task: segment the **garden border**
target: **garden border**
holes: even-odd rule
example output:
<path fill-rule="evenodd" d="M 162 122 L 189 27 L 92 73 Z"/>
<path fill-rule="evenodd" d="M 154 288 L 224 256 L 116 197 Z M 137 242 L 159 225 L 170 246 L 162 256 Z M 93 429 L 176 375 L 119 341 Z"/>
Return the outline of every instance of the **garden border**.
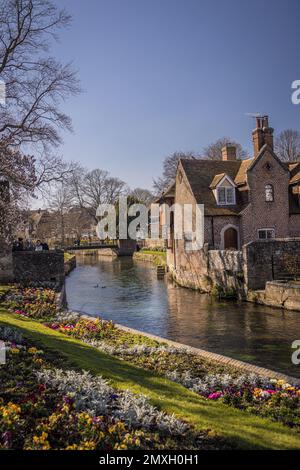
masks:
<path fill-rule="evenodd" d="M 247 371 L 263 377 L 281 379 L 293 385 L 300 384 L 300 378 L 293 377 L 276 371 L 251 364 L 219 354 L 198 348 L 164 338 L 145 332 L 115 323 L 115 326 L 126 332 L 141 335 L 159 342 L 164 343 L 187 352 L 204 358 L 208 360 L 217 362 Z M 79 312 L 83 318 L 96 320 L 101 317 L 92 316 Z"/>

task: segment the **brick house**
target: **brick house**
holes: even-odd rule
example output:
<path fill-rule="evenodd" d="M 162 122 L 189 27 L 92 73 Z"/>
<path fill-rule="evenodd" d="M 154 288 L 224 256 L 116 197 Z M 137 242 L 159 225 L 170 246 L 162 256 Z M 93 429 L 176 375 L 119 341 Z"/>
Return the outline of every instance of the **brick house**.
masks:
<path fill-rule="evenodd" d="M 222 149 L 222 159 L 218 161 L 195 159 L 180 159 L 178 166 L 175 182 L 164 194 L 160 200 L 170 206 L 175 203 L 184 204 L 204 204 L 204 249 L 209 250 L 241 250 L 242 246 L 250 242 L 295 237 L 300 237 L 300 163 L 281 162 L 274 152 L 273 141 L 273 130 L 268 123 L 268 117 L 257 118 L 257 125 L 252 134 L 254 150 L 253 158 L 245 160 L 237 160 L 235 147 L 229 144 Z M 172 217 L 170 236 L 167 242 L 168 266 L 181 275 L 192 271 L 197 274 L 203 272 L 204 261 L 202 252 L 186 253 L 186 239 L 174 240 Z"/>

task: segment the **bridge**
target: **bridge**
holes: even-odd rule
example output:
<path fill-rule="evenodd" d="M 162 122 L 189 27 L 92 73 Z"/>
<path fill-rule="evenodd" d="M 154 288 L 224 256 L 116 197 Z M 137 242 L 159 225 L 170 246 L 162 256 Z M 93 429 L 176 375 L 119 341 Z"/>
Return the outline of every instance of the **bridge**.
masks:
<path fill-rule="evenodd" d="M 92 243 L 80 245 L 75 245 L 66 247 L 64 251 L 69 251 L 73 252 L 91 250 L 103 250 L 103 254 L 110 254 L 114 256 L 132 256 L 136 249 L 137 244 L 135 240 L 127 239 L 129 240 L 118 240 L 117 243 L 112 244 L 106 243 Z"/>
<path fill-rule="evenodd" d="M 90 243 L 91 244 L 87 244 L 75 245 L 69 246 L 64 248 L 65 251 L 71 251 L 86 250 L 101 249 L 105 249 L 109 248 L 114 249 L 118 249 L 120 245 L 116 244 L 112 244 Z"/>

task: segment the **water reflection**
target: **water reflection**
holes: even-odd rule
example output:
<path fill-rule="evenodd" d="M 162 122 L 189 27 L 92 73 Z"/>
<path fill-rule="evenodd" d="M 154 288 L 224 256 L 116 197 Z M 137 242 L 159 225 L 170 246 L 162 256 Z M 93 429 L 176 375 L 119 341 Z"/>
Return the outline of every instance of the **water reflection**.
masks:
<path fill-rule="evenodd" d="M 206 295 L 178 287 L 170 279 L 158 280 L 154 269 L 146 263 L 136 262 L 129 258 L 119 258 L 113 261 L 108 258 L 92 256 L 78 256 L 78 268 L 67 278 L 67 295 L 69 308 L 93 315 L 98 315 L 121 324 L 187 344 L 223 354 L 300 377 L 300 366 L 294 366 L 291 362 L 291 343 L 296 339 L 300 339 L 300 313 L 283 311 L 246 303 L 219 302 Z"/>

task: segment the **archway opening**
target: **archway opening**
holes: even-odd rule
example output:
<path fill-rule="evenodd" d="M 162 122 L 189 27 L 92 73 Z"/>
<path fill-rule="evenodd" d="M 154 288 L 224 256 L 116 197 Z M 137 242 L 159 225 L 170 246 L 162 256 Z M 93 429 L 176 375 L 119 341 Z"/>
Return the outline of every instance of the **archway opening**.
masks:
<path fill-rule="evenodd" d="M 226 229 L 224 233 L 224 249 L 231 250 L 237 250 L 238 248 L 238 234 L 237 230 L 233 227 L 230 227 Z"/>

